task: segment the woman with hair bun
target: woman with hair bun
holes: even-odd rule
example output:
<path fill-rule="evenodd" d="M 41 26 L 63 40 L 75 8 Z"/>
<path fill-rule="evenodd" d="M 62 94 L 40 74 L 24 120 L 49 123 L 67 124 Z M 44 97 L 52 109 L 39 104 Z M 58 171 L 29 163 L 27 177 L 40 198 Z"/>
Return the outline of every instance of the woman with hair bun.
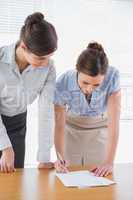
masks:
<path fill-rule="evenodd" d="M 71 165 L 92 165 L 96 167 L 92 170 L 96 176 L 106 176 L 110 173 L 112 173 L 114 160 L 118 141 L 119 129 L 120 107 L 120 100 L 121 96 L 119 78 L 119 73 L 116 68 L 109 66 L 106 54 L 102 46 L 96 42 L 91 42 L 85 50 L 79 55 L 76 66 L 76 70 L 70 70 L 61 75 L 57 80 L 55 97 L 54 101 L 55 107 L 55 145 L 58 159 L 55 163 L 56 170 L 60 172 L 67 172 L 67 162 Z"/>
<path fill-rule="evenodd" d="M 39 167 L 51 167 L 53 166 L 50 160 L 50 150 L 52 143 L 52 133 L 53 111 L 53 99 L 55 80 L 56 76 L 55 73 L 55 69 L 51 58 L 57 48 L 57 35 L 54 26 L 46 20 L 44 19 L 44 15 L 38 12 L 32 14 L 27 17 L 24 24 L 21 29 L 19 41 L 16 43 L 8 46 L 4 46 L 0 48 L 0 171 L 5 172 L 12 172 L 16 168 L 24 168 L 25 144 L 27 105 L 30 104 L 39 96 L 39 122 L 38 157 Z M 32 146 L 32 140 L 31 143 Z"/>

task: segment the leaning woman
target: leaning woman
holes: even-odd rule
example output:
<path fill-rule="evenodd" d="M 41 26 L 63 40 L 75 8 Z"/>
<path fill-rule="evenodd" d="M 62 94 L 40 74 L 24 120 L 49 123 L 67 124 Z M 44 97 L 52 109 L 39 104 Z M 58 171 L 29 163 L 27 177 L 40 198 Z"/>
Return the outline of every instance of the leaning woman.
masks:
<path fill-rule="evenodd" d="M 31 104 L 39 95 L 39 124 L 38 153 L 38 157 L 39 167 L 52 167 L 52 163 L 50 161 L 50 150 L 52 143 L 53 108 L 52 100 L 54 91 L 55 79 L 55 69 L 51 58 L 56 50 L 57 48 L 57 35 L 54 26 L 46 20 L 44 19 L 44 15 L 41 13 L 34 13 L 27 17 L 24 24 L 21 29 L 19 40 L 14 44 L 4 46 L 0 48 L 0 152 L 0 170 L 3 172 L 12 172 L 16 168 L 24 168 L 25 146 L 26 127 L 27 105 Z M 30 116 L 31 120 L 35 116 Z M 31 144 L 33 147 L 33 142 L 31 139 Z"/>
<path fill-rule="evenodd" d="M 117 147 L 119 132 L 120 105 L 121 93 L 118 70 L 114 67 L 110 66 L 108 60 L 107 56 L 101 44 L 93 42 L 88 44 L 87 48 L 81 52 L 77 60 L 76 69 L 69 70 L 60 76 L 57 80 L 55 97 L 54 101 L 55 107 L 55 146 L 58 159 L 55 165 L 56 170 L 62 172 L 67 172 L 67 162 L 71 165 L 83 165 L 81 166 L 90 165 L 95 166 L 92 170 L 96 176 L 105 176 L 112 172 Z"/>

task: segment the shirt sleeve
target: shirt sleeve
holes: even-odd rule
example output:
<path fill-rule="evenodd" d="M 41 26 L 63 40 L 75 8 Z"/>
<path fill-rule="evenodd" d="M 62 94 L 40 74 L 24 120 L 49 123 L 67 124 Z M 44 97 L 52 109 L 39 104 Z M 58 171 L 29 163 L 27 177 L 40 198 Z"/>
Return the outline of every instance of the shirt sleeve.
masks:
<path fill-rule="evenodd" d="M 66 104 L 67 96 L 69 96 L 68 91 L 66 89 L 67 74 L 64 73 L 60 76 L 59 77 L 56 82 L 56 85 L 54 97 L 54 104 L 57 105 L 62 106 L 64 107 L 67 103 Z"/>
<path fill-rule="evenodd" d="M 120 74 L 118 70 L 116 70 L 113 75 L 113 78 L 112 78 L 109 90 L 109 96 L 114 93 L 120 90 L 121 89 L 120 84 Z"/>
<path fill-rule="evenodd" d="M 1 115 L 0 117 L 0 151 L 1 151 L 7 148 L 12 146 L 12 145 L 8 136 L 7 133 L 6 129 L 2 121 Z"/>
<path fill-rule="evenodd" d="M 50 67 L 49 73 L 48 74 L 47 79 L 43 88 L 40 94 L 39 99 L 38 106 L 39 104 L 39 125 L 38 129 L 39 129 L 38 148 L 37 160 L 40 162 L 49 162 L 50 160 L 51 146 L 52 148 L 53 142 L 53 136 L 54 118 L 54 112 L 53 99 L 55 87 L 56 72 L 54 67 L 53 64 Z"/>
<path fill-rule="evenodd" d="M 12 146 L 11 142 L 9 138 L 5 127 L 2 121 L 1 114 L 0 116 L 0 151 L 2 151 L 2 150 Z M 0 95 L 1 97 L 1 92 L 4 86 L 2 82 L 0 82 Z M 1 81 L 2 79 L 2 77 L 0 77 Z"/>

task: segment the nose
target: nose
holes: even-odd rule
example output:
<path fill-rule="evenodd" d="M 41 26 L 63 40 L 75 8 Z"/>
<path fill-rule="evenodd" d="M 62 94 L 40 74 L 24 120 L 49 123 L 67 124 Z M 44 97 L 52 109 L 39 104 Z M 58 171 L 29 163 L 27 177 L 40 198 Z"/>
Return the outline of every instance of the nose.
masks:
<path fill-rule="evenodd" d="M 91 94 L 93 90 L 92 86 L 88 86 L 86 89 L 86 93 L 90 94 L 90 92 Z"/>

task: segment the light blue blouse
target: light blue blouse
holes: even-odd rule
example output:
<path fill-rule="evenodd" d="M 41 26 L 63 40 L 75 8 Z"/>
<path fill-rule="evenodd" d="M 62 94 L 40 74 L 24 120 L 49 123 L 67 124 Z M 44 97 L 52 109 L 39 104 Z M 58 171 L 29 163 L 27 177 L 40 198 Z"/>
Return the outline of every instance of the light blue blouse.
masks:
<path fill-rule="evenodd" d="M 54 104 L 62 106 L 66 106 L 67 110 L 70 114 L 76 114 L 82 116 L 98 116 L 102 114 L 106 111 L 108 97 L 113 93 L 120 90 L 120 78 L 119 71 L 115 68 L 110 66 L 108 69 L 103 81 L 100 86 L 95 89 L 92 93 L 91 101 L 89 105 L 87 101 L 84 94 L 83 93 L 80 89 L 77 82 L 77 71 L 75 70 L 70 70 L 64 73 L 57 79 L 56 84 L 56 89 L 55 93 Z"/>

